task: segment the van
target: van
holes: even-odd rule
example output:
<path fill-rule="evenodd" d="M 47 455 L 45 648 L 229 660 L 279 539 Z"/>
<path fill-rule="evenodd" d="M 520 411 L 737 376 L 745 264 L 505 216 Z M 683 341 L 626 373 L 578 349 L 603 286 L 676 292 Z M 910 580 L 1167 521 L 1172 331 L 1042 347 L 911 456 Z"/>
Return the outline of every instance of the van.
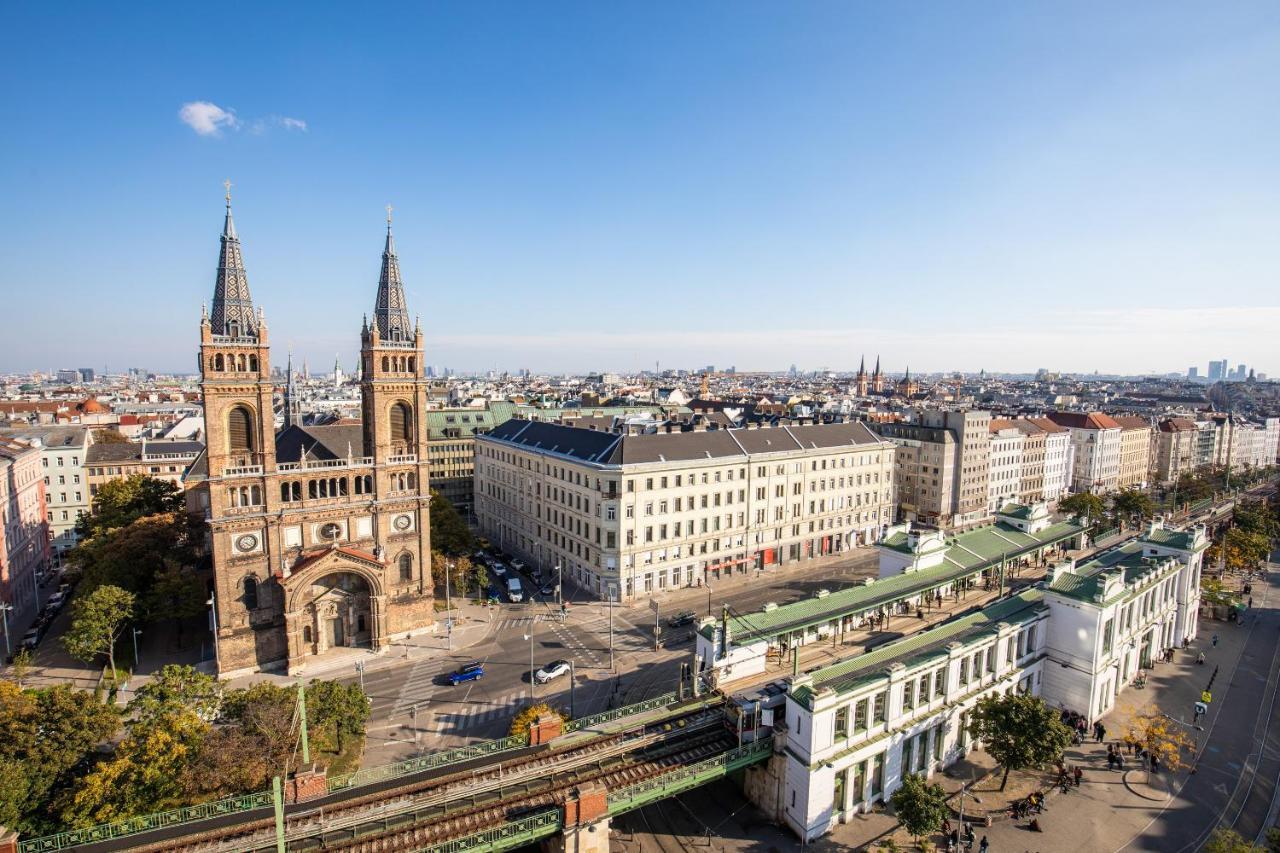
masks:
<path fill-rule="evenodd" d="M 514 603 L 520 603 L 523 599 L 522 587 L 519 579 L 512 577 L 507 582 L 507 590 L 509 600 Z"/>

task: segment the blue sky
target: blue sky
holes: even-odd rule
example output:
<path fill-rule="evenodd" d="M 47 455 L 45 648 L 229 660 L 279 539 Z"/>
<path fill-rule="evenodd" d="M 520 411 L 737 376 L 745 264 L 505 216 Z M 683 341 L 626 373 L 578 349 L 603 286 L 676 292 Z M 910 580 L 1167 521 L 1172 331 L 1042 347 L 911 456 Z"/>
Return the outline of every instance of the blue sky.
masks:
<path fill-rule="evenodd" d="M 0 284 L 5 314 L 0 370 L 86 365 L 187 371 L 193 364 L 200 306 L 212 293 L 224 178 L 230 178 L 254 299 L 265 308 L 279 362 L 289 341 L 314 369 L 355 362 L 360 316 L 373 305 L 386 203 L 395 206 L 396 236 L 411 306 L 428 331 L 428 363 L 462 369 L 576 370 L 735 364 L 739 369 L 854 368 L 863 351 L 892 369 L 1173 371 L 1221 357 L 1280 374 L 1280 85 L 1280 4 L 1266 3 L 478 3 L 442 4 L 9 4 L 1 37 Z"/>

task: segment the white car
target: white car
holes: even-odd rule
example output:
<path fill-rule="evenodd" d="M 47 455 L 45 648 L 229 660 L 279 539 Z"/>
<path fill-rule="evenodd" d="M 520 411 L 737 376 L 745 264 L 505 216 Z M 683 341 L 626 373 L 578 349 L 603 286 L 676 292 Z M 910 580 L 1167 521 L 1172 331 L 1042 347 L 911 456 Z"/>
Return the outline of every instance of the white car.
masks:
<path fill-rule="evenodd" d="M 546 665 L 537 671 L 534 676 L 535 680 L 538 684 L 544 684 L 554 679 L 567 674 L 571 671 L 571 666 L 569 662 L 565 660 L 556 660 Z"/>
<path fill-rule="evenodd" d="M 506 573 L 506 567 L 501 563 L 495 561 L 491 567 L 492 572 L 499 578 L 504 577 Z"/>
<path fill-rule="evenodd" d="M 511 560 L 511 566 L 515 571 L 519 572 L 523 572 L 526 568 L 526 564 L 522 560 L 518 559 Z"/>

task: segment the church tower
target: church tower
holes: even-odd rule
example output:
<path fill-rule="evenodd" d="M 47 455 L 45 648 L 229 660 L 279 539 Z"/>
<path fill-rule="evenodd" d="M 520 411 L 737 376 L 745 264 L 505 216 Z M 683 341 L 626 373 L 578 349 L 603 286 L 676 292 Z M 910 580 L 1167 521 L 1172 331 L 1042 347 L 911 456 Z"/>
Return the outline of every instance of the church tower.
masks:
<path fill-rule="evenodd" d="M 287 362 L 287 369 L 286 384 L 284 396 L 284 427 L 288 428 L 292 426 L 302 426 L 303 422 L 301 410 L 301 401 L 296 384 L 295 376 L 292 359 L 292 350 L 290 349 Z"/>
<path fill-rule="evenodd" d="M 200 372 L 207 441 L 208 474 L 211 479 L 228 474 L 251 476 L 274 467 L 274 384 L 271 379 L 267 328 L 261 308 L 255 312 L 231 209 L 230 182 L 226 182 L 226 209 L 212 310 L 202 316 L 200 334 Z"/>
<path fill-rule="evenodd" d="M 883 394 L 885 389 L 885 380 L 881 372 L 879 356 L 877 355 L 875 367 L 871 379 L 872 391 L 876 394 Z"/>
<path fill-rule="evenodd" d="M 865 368 L 865 355 L 860 359 L 860 366 L 855 378 L 856 393 L 858 397 L 863 397 L 867 396 L 869 386 L 868 383 L 868 377 Z"/>

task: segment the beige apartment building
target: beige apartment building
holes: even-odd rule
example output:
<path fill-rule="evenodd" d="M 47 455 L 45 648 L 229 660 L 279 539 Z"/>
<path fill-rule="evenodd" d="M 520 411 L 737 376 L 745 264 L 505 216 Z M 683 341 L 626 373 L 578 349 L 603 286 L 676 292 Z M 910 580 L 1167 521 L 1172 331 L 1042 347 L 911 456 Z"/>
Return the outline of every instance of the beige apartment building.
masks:
<path fill-rule="evenodd" d="M 1045 493 L 1046 464 L 1048 431 L 1042 427 L 1026 419 L 1018 419 L 1012 422 L 1014 427 L 1020 431 L 1024 437 L 1022 452 L 1019 488 L 1017 502 L 1028 505 L 1046 500 Z"/>
<path fill-rule="evenodd" d="M 1149 483 L 1152 466 L 1152 439 L 1153 431 L 1149 421 L 1140 417 L 1116 415 L 1112 419 L 1120 428 L 1120 466 L 1117 484 L 1118 489 L 1133 488 L 1144 488 Z"/>
<path fill-rule="evenodd" d="M 982 523 L 989 519 L 988 500 L 991 448 L 991 413 L 984 411 L 958 411 L 921 409 L 912 413 L 910 422 L 875 423 L 871 425 L 878 434 L 898 445 L 902 464 L 895 464 L 895 484 L 898 490 L 898 502 L 903 518 L 947 529 L 962 528 Z"/>
<path fill-rule="evenodd" d="M 86 455 L 85 468 L 90 503 L 101 485 L 112 480 L 138 475 L 145 475 L 184 487 L 187 474 L 192 465 L 203 452 L 206 446 L 200 441 L 168 440 L 145 440 L 141 442 L 97 443 L 89 446 Z"/>
<path fill-rule="evenodd" d="M 776 427 L 626 434 L 512 419 L 476 439 L 476 510 L 483 536 L 547 574 L 560 564 L 565 577 L 603 599 L 614 593 L 626 600 L 672 588 L 729 582 L 877 541 L 893 514 L 894 447 L 859 422 Z"/>

